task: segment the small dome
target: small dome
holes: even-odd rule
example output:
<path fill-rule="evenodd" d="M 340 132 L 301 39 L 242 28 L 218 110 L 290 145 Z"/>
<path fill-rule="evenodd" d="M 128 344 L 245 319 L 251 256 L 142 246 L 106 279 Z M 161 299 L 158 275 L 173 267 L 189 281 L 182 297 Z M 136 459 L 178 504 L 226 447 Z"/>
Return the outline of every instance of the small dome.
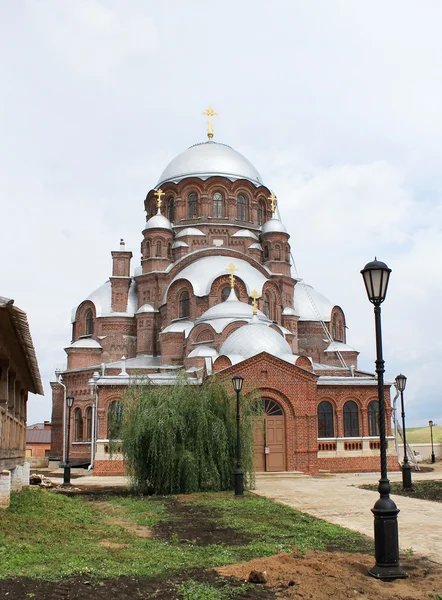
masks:
<path fill-rule="evenodd" d="M 285 316 L 296 316 L 296 313 L 294 309 L 290 307 L 285 307 L 283 311 L 282 310 L 282 315 Z"/>
<path fill-rule="evenodd" d="M 190 246 L 184 242 L 180 241 L 175 241 L 172 246 L 173 250 L 174 249 L 181 247 L 185 247 L 187 248 Z"/>
<path fill-rule="evenodd" d="M 261 177 L 253 165 L 242 155 L 229 146 L 217 142 L 210 141 L 194 145 L 175 157 L 164 170 L 159 179 L 158 187 L 168 181 L 176 182 L 188 177 L 197 177 L 203 180 L 215 175 L 226 177 L 232 180 L 245 179 L 250 181 L 257 185 L 263 185 Z"/>
<path fill-rule="evenodd" d="M 170 221 L 165 217 L 161 213 L 159 208 L 157 214 L 150 218 L 146 223 L 143 231 L 151 229 L 164 229 L 173 230 Z"/>
<path fill-rule="evenodd" d="M 91 293 L 84 301 L 89 301 L 94 304 L 95 308 L 96 317 L 129 316 L 133 317 L 137 310 L 138 304 L 138 298 L 136 281 L 132 278 L 129 290 L 127 306 L 125 312 L 114 312 L 112 308 L 111 295 L 111 284 L 110 280 L 107 281 L 102 285 Z M 81 303 L 72 310 L 71 321 L 73 324 L 76 320 L 77 309 Z"/>
<path fill-rule="evenodd" d="M 176 235 L 176 239 L 183 237 L 190 236 L 205 236 L 205 235 L 200 229 L 192 227 L 186 227 Z"/>
<path fill-rule="evenodd" d="M 80 339 L 70 345 L 69 348 L 82 348 L 82 349 L 86 348 L 101 349 L 102 347 L 99 342 L 91 338 L 80 338 Z"/>
<path fill-rule="evenodd" d="M 287 231 L 285 227 L 281 221 L 277 218 L 276 217 L 272 217 L 272 218 L 265 222 L 263 226 L 262 227 L 262 234 L 274 233 L 279 232 L 288 234 L 287 233 Z"/>
<path fill-rule="evenodd" d="M 231 355 L 239 354 L 245 359 L 256 355 L 264 351 L 276 357 L 281 357 L 292 353 L 291 347 L 279 333 L 264 324 L 254 322 L 243 326 L 233 332 L 226 340 L 223 344 L 220 351 L 220 355 Z"/>
<path fill-rule="evenodd" d="M 334 306 L 331 302 L 311 286 L 299 280 L 294 287 L 294 310 L 300 321 L 320 321 L 329 322 L 331 319 L 331 313 Z"/>
<path fill-rule="evenodd" d="M 250 238 L 251 238 L 257 241 L 258 241 L 258 237 L 252 232 L 251 231 L 246 229 L 243 229 L 238 231 L 231 237 Z"/>
<path fill-rule="evenodd" d="M 233 288 L 225 301 L 213 306 L 203 313 L 195 322 L 195 324 L 206 323 L 220 319 L 226 319 L 230 321 L 241 320 L 251 321 L 253 314 L 253 307 L 247 303 L 239 301 Z M 271 320 L 267 318 L 265 314 L 258 310 L 258 319 L 266 323 L 271 323 Z"/>
<path fill-rule="evenodd" d="M 218 357 L 218 352 L 213 348 L 205 345 L 201 345 L 194 349 L 188 356 L 189 358 L 198 357 L 211 357 L 215 358 Z"/>
<path fill-rule="evenodd" d="M 155 308 L 150 304 L 146 303 L 139 308 L 136 314 L 149 313 L 157 312 Z"/>

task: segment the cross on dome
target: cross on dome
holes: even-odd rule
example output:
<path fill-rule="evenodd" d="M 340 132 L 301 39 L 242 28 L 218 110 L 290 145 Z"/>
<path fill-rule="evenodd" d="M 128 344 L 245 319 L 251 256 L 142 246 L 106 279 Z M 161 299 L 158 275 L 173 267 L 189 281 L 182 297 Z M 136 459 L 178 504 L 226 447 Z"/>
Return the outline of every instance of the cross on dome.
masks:
<path fill-rule="evenodd" d="M 201 114 L 209 116 L 208 117 L 207 123 L 208 127 L 207 135 L 210 141 L 212 139 L 214 135 L 214 131 L 212 119 L 213 116 L 219 116 L 219 115 L 209 104 L 209 107 Z"/>
<path fill-rule="evenodd" d="M 235 282 L 234 272 L 238 270 L 239 269 L 235 267 L 233 263 L 230 263 L 226 269 L 226 271 L 230 272 L 229 278 L 230 282 L 230 287 L 233 288 L 234 288 L 234 280 Z"/>
<path fill-rule="evenodd" d="M 274 214 L 276 209 L 277 203 L 277 199 L 276 195 L 272 192 L 272 193 L 268 198 L 271 202 L 271 210 L 272 214 Z"/>
<path fill-rule="evenodd" d="M 158 209 L 161 209 L 162 201 L 162 196 L 166 195 L 165 194 L 160 187 L 154 194 L 157 198 L 157 205 Z"/>
<path fill-rule="evenodd" d="M 252 298 L 253 315 L 255 315 L 257 314 L 258 306 L 257 301 L 260 297 L 261 299 L 261 294 L 259 294 L 255 289 L 250 293 L 250 297 Z"/>

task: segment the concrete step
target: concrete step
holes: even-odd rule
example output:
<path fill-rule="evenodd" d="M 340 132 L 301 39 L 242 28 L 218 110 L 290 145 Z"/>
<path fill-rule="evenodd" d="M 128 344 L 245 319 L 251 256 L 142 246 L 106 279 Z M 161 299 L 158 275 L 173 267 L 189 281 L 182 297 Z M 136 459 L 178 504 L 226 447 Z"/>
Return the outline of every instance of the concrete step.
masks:
<path fill-rule="evenodd" d="M 290 472 L 256 472 L 255 475 L 256 479 L 272 478 L 289 478 L 310 477 L 303 472 L 297 471 L 292 471 Z"/>

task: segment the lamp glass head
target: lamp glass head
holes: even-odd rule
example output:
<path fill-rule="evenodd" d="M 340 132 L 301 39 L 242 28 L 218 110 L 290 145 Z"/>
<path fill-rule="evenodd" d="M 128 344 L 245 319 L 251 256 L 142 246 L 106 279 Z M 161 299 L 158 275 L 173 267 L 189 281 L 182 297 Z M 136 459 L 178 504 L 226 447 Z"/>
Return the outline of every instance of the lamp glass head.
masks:
<path fill-rule="evenodd" d="M 233 387 L 236 392 L 240 392 L 242 388 L 243 382 L 244 380 L 242 376 L 236 375 L 232 377 L 232 383 Z"/>
<path fill-rule="evenodd" d="M 66 396 L 66 401 L 68 408 L 72 408 L 74 401 L 74 397 L 70 396 L 68 396 L 67 398 Z"/>
<path fill-rule="evenodd" d="M 368 263 L 361 272 L 370 302 L 376 305 L 380 305 L 385 300 L 391 269 L 384 263 L 375 259 L 374 261 Z"/>
<path fill-rule="evenodd" d="M 407 378 L 403 374 L 399 374 L 395 379 L 395 383 L 396 387 L 399 392 L 403 392 L 405 390 Z"/>
<path fill-rule="evenodd" d="M 433 421 L 431 420 L 429 420 L 429 426 L 432 427 L 433 425 Z"/>

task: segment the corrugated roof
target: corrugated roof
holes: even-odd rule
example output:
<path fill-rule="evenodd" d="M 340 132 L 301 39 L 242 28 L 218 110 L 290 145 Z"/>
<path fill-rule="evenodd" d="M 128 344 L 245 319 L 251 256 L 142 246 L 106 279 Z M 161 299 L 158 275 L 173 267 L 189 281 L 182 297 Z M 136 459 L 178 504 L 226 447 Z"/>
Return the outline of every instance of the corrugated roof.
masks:
<path fill-rule="evenodd" d="M 47 429 L 27 429 L 26 434 L 26 444 L 39 443 L 44 443 L 51 444 L 51 430 Z"/>
<path fill-rule="evenodd" d="M 27 318 L 26 313 L 14 305 L 14 300 L 0 296 L 0 308 L 4 308 L 8 312 L 14 328 L 25 356 L 31 378 L 32 386 L 29 391 L 35 394 L 44 395 L 38 364 Z"/>

